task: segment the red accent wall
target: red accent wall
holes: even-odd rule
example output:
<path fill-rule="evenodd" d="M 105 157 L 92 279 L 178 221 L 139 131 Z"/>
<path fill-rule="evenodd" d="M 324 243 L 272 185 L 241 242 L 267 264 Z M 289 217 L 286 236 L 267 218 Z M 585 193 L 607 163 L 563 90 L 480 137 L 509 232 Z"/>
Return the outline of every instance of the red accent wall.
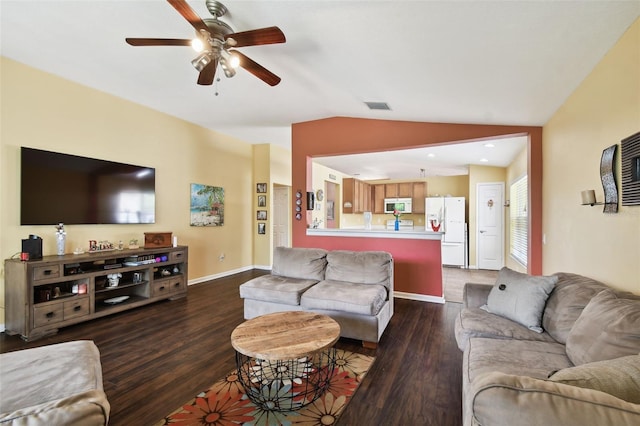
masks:
<path fill-rule="evenodd" d="M 443 145 L 460 142 L 521 135 L 529 135 L 528 151 L 529 163 L 530 228 L 528 269 L 530 274 L 542 274 L 542 127 L 434 123 L 336 117 L 292 124 L 292 184 L 294 190 L 312 191 L 310 160 L 315 156 L 338 155 L 386 151 L 422 147 L 432 145 Z M 308 247 L 312 246 L 314 237 L 306 237 L 307 223 L 311 222 L 311 212 L 307 212 L 301 221 L 293 220 L 292 235 L 293 246 Z M 338 237 L 330 237 L 339 240 L 346 240 Z"/>

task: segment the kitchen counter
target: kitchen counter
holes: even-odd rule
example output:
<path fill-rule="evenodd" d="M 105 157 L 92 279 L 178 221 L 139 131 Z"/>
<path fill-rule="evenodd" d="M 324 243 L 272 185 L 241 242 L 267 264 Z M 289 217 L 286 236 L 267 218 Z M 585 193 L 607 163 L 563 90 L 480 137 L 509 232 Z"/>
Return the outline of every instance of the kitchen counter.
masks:
<path fill-rule="evenodd" d="M 425 232 L 424 228 L 402 229 L 398 231 L 387 229 L 381 227 L 372 229 L 356 228 L 331 229 L 321 228 L 309 228 L 306 232 L 306 236 L 319 236 L 326 237 L 330 236 L 337 237 L 353 237 L 376 238 L 418 239 L 423 240 L 441 240 L 443 235 L 441 232 Z"/>

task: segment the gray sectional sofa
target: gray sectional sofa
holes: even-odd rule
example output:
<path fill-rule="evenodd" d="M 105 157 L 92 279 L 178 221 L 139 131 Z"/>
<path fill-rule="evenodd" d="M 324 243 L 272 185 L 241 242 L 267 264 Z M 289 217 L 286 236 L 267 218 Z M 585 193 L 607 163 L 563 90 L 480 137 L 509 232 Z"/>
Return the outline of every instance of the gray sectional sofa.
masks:
<path fill-rule="evenodd" d="M 38 426 L 63 425 L 79 425 L 88 426 L 107 425 L 109 420 L 110 406 L 103 388 L 102 370 L 98 348 L 92 341 L 79 340 L 0 354 L 0 424 Z"/>
<path fill-rule="evenodd" d="M 547 277 L 531 277 L 505 269 L 500 271 L 495 285 L 466 284 L 464 288 L 464 306 L 455 322 L 455 335 L 459 347 L 463 352 L 463 424 L 468 425 L 545 425 L 640 425 L 640 296 L 616 291 L 597 281 L 576 274 L 560 273 Z M 521 315 L 524 310 L 531 312 L 541 309 L 538 320 L 540 328 Z M 506 308 L 509 290 L 516 293 L 512 309 Z M 491 310 L 491 299 L 501 304 L 499 315 Z M 535 286 L 535 293 L 525 294 L 520 290 Z M 543 299 L 541 308 L 528 309 L 537 304 Z"/>
<path fill-rule="evenodd" d="M 339 323 L 342 337 L 362 340 L 365 347 L 376 347 L 393 314 L 393 259 L 389 253 L 380 251 L 356 251 L 336 250 L 330 251 L 314 248 L 293 248 L 277 247 L 274 252 L 271 274 L 258 277 L 240 285 L 240 297 L 244 299 L 244 318 L 249 319 L 269 313 L 287 311 L 311 311 L 327 315 Z"/>

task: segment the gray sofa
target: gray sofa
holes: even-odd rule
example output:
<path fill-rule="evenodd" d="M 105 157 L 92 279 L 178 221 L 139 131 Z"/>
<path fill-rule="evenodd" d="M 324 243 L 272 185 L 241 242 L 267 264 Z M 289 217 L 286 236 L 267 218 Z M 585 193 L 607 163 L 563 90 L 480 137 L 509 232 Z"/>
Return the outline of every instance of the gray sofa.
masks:
<path fill-rule="evenodd" d="M 459 347 L 463 352 L 463 425 L 545 425 L 640 425 L 640 296 L 616 291 L 597 281 L 575 274 L 559 273 L 547 278 L 553 281 L 540 315 L 540 330 L 509 318 L 509 312 L 498 315 L 489 307 L 491 298 L 510 288 L 515 281 L 532 278 L 504 269 L 499 273 L 495 286 L 469 283 L 464 286 L 464 305 L 455 322 L 455 336 Z M 523 297 L 517 303 L 531 305 L 531 299 Z"/>
<path fill-rule="evenodd" d="M 240 285 L 240 297 L 244 299 L 244 318 L 249 319 L 269 313 L 287 311 L 311 311 L 327 315 L 339 323 L 342 337 L 362 340 L 365 347 L 376 347 L 393 314 L 393 259 L 389 253 L 380 251 L 355 251 L 337 250 L 331 251 L 313 248 L 293 248 L 277 247 L 274 252 L 271 274 L 258 277 Z"/>
<path fill-rule="evenodd" d="M 87 426 L 108 425 L 110 406 L 103 390 L 102 373 L 99 350 L 92 341 L 74 341 L 0 354 L 0 424 L 37 426 L 62 425 L 80 425 Z"/>

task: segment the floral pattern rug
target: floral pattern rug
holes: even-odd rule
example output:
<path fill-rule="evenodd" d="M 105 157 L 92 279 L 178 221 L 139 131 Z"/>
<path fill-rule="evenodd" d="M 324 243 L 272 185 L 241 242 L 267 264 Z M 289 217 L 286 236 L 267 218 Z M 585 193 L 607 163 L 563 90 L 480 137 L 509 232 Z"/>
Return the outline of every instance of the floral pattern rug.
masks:
<path fill-rule="evenodd" d="M 238 372 L 234 370 L 206 390 L 159 422 L 156 426 L 167 425 L 185 426 L 190 425 L 218 426 L 235 425 L 259 425 L 263 426 L 280 425 L 322 426 L 335 424 L 376 358 L 338 349 L 335 369 L 329 380 L 330 384 L 326 392 L 312 403 L 296 411 L 279 412 L 261 409 L 248 399 L 238 378 Z"/>

